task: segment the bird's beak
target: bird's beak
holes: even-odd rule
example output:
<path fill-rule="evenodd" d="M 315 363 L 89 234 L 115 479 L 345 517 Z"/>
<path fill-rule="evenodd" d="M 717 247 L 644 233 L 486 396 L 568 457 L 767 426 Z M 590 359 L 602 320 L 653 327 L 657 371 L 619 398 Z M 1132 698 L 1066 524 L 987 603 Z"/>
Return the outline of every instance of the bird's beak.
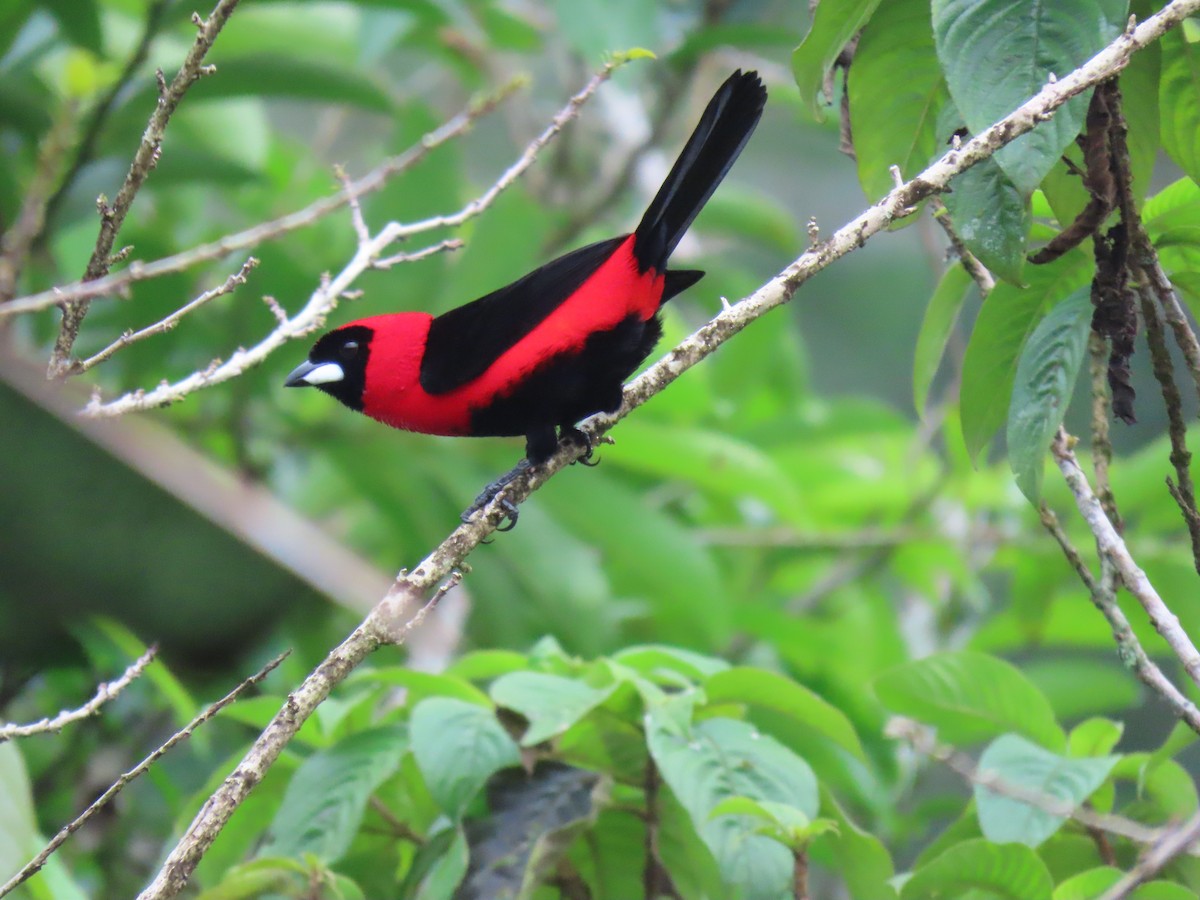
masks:
<path fill-rule="evenodd" d="M 288 387 L 314 386 L 343 380 L 345 376 L 344 371 L 341 366 L 335 363 L 316 363 L 309 361 L 305 361 L 290 373 L 284 383 Z"/>

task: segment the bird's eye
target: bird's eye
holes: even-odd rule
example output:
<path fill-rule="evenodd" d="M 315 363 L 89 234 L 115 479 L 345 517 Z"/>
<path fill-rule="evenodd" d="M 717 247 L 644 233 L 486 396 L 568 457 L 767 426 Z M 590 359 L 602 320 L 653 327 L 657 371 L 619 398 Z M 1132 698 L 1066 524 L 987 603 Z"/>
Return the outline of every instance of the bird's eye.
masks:
<path fill-rule="evenodd" d="M 348 341 L 340 347 L 340 354 L 343 359 L 350 360 L 354 358 L 358 355 L 359 345 L 357 341 Z"/>

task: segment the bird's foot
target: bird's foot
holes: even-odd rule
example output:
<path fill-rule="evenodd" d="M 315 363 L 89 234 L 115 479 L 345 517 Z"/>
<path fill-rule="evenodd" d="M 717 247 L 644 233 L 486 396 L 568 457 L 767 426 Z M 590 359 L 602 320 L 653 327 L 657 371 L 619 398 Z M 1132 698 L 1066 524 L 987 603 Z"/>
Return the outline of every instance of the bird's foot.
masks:
<path fill-rule="evenodd" d="M 462 522 L 468 523 L 476 513 L 488 506 L 509 484 L 531 467 L 531 463 L 526 459 L 522 459 L 514 468 L 487 485 L 460 517 Z M 504 514 L 495 530 L 499 532 L 511 531 L 517 524 L 519 513 L 517 505 L 506 498 L 500 497 L 498 505 Z"/>
<path fill-rule="evenodd" d="M 562 428 L 560 441 L 584 447 L 584 454 L 572 461 L 572 465 L 578 463 L 587 467 L 593 467 L 599 464 L 599 459 L 593 460 L 593 455 L 598 444 L 605 442 L 603 438 L 594 439 L 589 435 L 576 427 Z"/>

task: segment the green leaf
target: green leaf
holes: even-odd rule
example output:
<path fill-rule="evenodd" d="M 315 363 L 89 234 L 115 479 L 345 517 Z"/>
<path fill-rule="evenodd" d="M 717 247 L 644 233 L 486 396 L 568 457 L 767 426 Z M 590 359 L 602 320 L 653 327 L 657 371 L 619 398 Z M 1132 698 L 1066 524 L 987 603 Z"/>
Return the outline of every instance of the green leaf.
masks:
<path fill-rule="evenodd" d="M 988 443 L 1007 415 L 1013 382 L 1022 348 L 1046 309 L 1090 281 L 1091 263 L 1089 256 L 1077 248 L 1051 264 L 1029 268 L 1026 272 L 1028 283 L 1024 288 L 1005 283 L 998 284 L 984 303 L 974 326 L 964 357 L 960 403 L 962 432 L 969 455 L 974 459 Z"/>
<path fill-rule="evenodd" d="M 822 786 L 820 791 L 822 816 L 830 819 L 837 824 L 837 831 L 817 839 L 814 851 L 826 846 L 853 900 L 895 900 L 897 893 L 891 882 L 895 872 L 893 863 L 887 847 L 874 835 L 862 829 L 850 819 L 829 790 Z"/>
<path fill-rule="evenodd" d="M 1039 91 L 1053 74 L 1060 77 L 1081 65 L 1117 36 L 1124 27 L 1128 0 L 1058 0 L 1050 4 L 1040 0 L 933 0 L 934 38 L 951 95 L 971 132 L 980 133 Z M 1082 127 L 1089 98 L 1082 95 L 1062 106 L 1052 118 L 999 151 L 994 158 L 1023 197 L 1029 197 Z"/>
<path fill-rule="evenodd" d="M 1045 694 L 1060 721 L 1078 719 L 1084 716 L 1118 712 L 1139 706 L 1142 692 L 1141 684 L 1115 659 L 1110 660 L 1091 656 L 1082 658 L 1064 655 L 1048 656 L 1029 661 L 1022 670 Z"/>
<path fill-rule="evenodd" d="M 202 892 L 196 900 L 251 900 L 267 895 L 277 894 L 294 895 L 308 886 L 308 871 L 304 864 L 296 860 L 282 857 L 268 857 L 250 861 L 230 868 L 215 887 Z"/>
<path fill-rule="evenodd" d="M 520 760 L 519 749 L 491 711 L 480 706 L 451 698 L 435 697 L 420 702 L 413 711 L 410 723 L 410 739 L 414 755 L 431 794 L 443 811 L 456 821 L 460 819 L 467 806 L 491 775 L 502 768 L 517 765 Z"/>
<path fill-rule="evenodd" d="M 965 245 L 990 270 L 998 277 L 1013 284 L 1022 284 L 1027 241 L 1032 222 L 1028 200 L 993 159 L 986 159 L 954 178 L 951 183 L 951 190 L 943 198 L 957 232 Z"/>
<path fill-rule="evenodd" d="M 941 652 L 888 670 L 875 677 L 874 688 L 876 695 L 888 709 L 934 726 L 938 729 L 939 738 L 951 744 L 969 744 L 1010 731 L 1022 734 L 1048 748 L 1059 750 L 1065 746 L 1065 737 L 1045 696 L 1013 665 L 996 657 L 972 651 Z"/>
<path fill-rule="evenodd" d="M 773 710 L 800 722 L 825 736 L 865 762 L 866 756 L 851 721 L 843 712 L 806 687 L 777 673 L 748 667 L 736 667 L 713 675 L 704 684 L 704 693 L 709 704 L 738 702 Z"/>
<path fill-rule="evenodd" d="M 1124 732 L 1124 723 L 1101 717 L 1091 717 L 1072 728 L 1068 736 L 1067 755 L 1074 757 L 1093 757 L 1107 755 L 1117 744 Z"/>
<path fill-rule="evenodd" d="M 532 746 L 564 732 L 610 696 L 616 687 L 616 682 L 601 688 L 592 687 L 580 680 L 549 674 L 525 671 L 502 676 L 493 683 L 490 690 L 491 699 L 499 706 L 516 711 L 529 720 L 529 726 L 521 741 L 522 746 Z"/>
<path fill-rule="evenodd" d="M 962 265 L 954 264 L 944 273 L 926 308 L 918 336 L 914 354 L 913 377 L 914 404 L 919 416 L 924 416 L 928 394 L 948 341 L 973 281 Z"/>
<path fill-rule="evenodd" d="M 972 888 L 987 892 L 987 896 L 1020 900 L 1051 900 L 1053 880 L 1046 866 L 1032 849 L 1020 844 L 993 844 L 984 839 L 972 839 L 957 844 L 917 870 L 901 889 L 901 900 L 950 900 L 968 895 L 965 890 Z"/>
<path fill-rule="evenodd" d="M 740 796 L 792 805 L 811 820 L 818 811 L 817 781 L 808 765 L 784 746 L 743 722 L 721 718 L 708 719 L 696 724 L 681 723 L 679 713 L 687 710 L 683 698 L 649 709 L 647 721 L 647 743 L 665 782 L 690 816 L 696 828 L 718 862 L 724 880 L 739 897 L 776 900 L 791 882 L 792 857 L 781 845 L 756 833 L 754 823 L 735 817 L 710 818 L 713 810 L 725 799 Z"/>
<path fill-rule="evenodd" d="M 272 824 L 268 841 L 259 852 L 259 856 L 283 856 L 297 858 L 310 854 L 327 864 L 334 863 L 346 853 L 359 828 L 368 800 L 381 783 L 397 770 L 406 748 L 404 728 L 392 726 L 356 733 L 327 750 L 317 752 L 304 761 L 294 775 Z"/>
<path fill-rule="evenodd" d="M 1007 734 L 996 739 L 986 748 L 979 761 L 979 771 L 996 774 L 1002 783 L 1033 791 L 1040 795 L 1057 799 L 1078 807 L 1104 782 L 1117 762 L 1117 757 L 1069 758 L 1052 753 L 1017 735 Z M 997 843 L 1022 843 L 1035 848 L 1055 833 L 1067 820 L 976 783 L 974 792 L 981 829 L 985 837 Z"/>
<path fill-rule="evenodd" d="M 698 684 L 710 677 L 729 668 L 729 664 L 720 658 L 698 653 L 684 648 L 653 644 L 644 644 L 625 648 L 614 654 L 613 660 L 653 680 L 656 676 L 665 671 L 678 674 L 693 684 Z"/>
<path fill-rule="evenodd" d="M 407 875 L 400 896 L 417 900 L 443 900 L 454 895 L 457 888 L 467 873 L 469 860 L 469 849 L 465 834 L 460 824 L 434 833 L 419 850 Z"/>
<path fill-rule="evenodd" d="M 808 104 L 815 118 L 821 121 L 824 117 L 824 109 L 820 99 L 825 77 L 839 54 L 852 37 L 866 24 L 881 0 L 826 0 L 816 7 L 810 30 L 792 55 L 792 70 L 803 101 Z"/>
<path fill-rule="evenodd" d="M 828 819 L 811 820 L 795 807 L 785 804 L 739 796 L 725 799 L 716 805 L 710 814 L 710 819 L 725 815 L 744 816 L 763 822 L 757 829 L 757 833 L 769 837 L 785 846 L 794 853 L 804 851 L 814 838 L 837 829 L 837 823 Z"/>
<path fill-rule="evenodd" d="M 484 692 L 460 676 L 419 671 L 402 666 L 388 666 L 366 670 L 361 670 L 353 674 L 347 681 L 352 684 L 360 683 L 389 685 L 407 688 L 410 692 L 409 703 L 415 705 L 416 701 L 431 696 L 442 696 L 451 697 L 491 709 L 492 703 Z"/>
<path fill-rule="evenodd" d="M 1102 895 L 1124 877 L 1125 873 L 1120 869 L 1105 866 L 1091 869 L 1072 876 L 1059 883 L 1053 894 L 1052 900 L 1094 900 Z M 1165 881 L 1153 881 L 1141 884 L 1126 896 L 1133 900 L 1194 900 L 1196 893 L 1181 885 Z"/>
<path fill-rule="evenodd" d="M 1061 424 L 1072 395 L 1085 354 L 1093 310 L 1089 288 L 1082 288 L 1053 308 L 1035 329 L 1023 349 L 1017 366 L 1008 419 L 1007 436 L 1009 462 L 1019 488 L 1035 507 L 1040 501 L 1044 464 L 1051 438 Z"/>
<path fill-rule="evenodd" d="M 1152 99 L 1159 95 L 1161 84 L 1161 68 L 1162 48 L 1161 41 L 1155 41 L 1135 53 L 1129 64 L 1121 73 L 1119 83 L 1123 96 L 1122 110 L 1128 129 L 1126 139 L 1130 157 L 1131 185 L 1134 197 L 1140 203 L 1147 195 L 1161 143 L 1161 116 L 1160 105 Z M 1130 11 L 1140 23 L 1162 7 L 1157 0 L 1131 0 Z"/>
<path fill-rule="evenodd" d="M 523 18 L 496 5 L 488 4 L 475 10 L 491 44 L 495 47 L 525 53 L 536 52 L 542 44 L 542 35 L 539 29 Z"/>
<path fill-rule="evenodd" d="M 1166 33 L 1160 41 L 1162 55 L 1159 100 L 1161 136 L 1163 149 L 1192 179 L 1200 181 L 1200 46 L 1188 40 L 1183 28 L 1176 28 Z"/>
<path fill-rule="evenodd" d="M 928 0 L 893 0 L 880 6 L 862 31 L 849 72 L 848 91 L 858 176 L 866 196 L 874 203 L 894 187 L 890 166 L 898 166 L 905 180 L 915 176 L 938 151 L 937 119 L 948 95 L 934 46 Z"/>

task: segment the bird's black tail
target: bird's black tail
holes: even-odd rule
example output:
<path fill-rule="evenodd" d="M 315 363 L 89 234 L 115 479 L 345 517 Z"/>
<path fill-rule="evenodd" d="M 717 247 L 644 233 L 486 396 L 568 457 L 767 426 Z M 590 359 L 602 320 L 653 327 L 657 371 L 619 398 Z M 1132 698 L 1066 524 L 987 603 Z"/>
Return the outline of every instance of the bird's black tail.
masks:
<path fill-rule="evenodd" d="M 664 271 L 669 257 L 696 216 L 733 165 L 757 125 L 766 101 L 766 90 L 757 73 L 737 70 L 718 90 L 710 101 L 694 131 L 635 231 L 634 254 L 641 270 Z"/>

